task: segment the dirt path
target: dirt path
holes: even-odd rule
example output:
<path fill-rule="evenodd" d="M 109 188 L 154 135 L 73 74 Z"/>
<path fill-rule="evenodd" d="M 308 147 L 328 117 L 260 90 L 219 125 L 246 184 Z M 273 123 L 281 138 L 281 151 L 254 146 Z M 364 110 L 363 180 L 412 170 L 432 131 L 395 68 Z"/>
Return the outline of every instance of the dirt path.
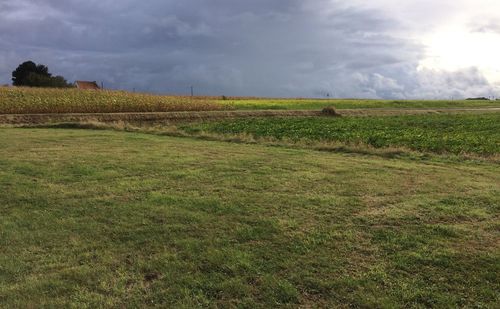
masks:
<path fill-rule="evenodd" d="M 32 124 L 70 122 L 94 121 L 105 122 L 127 121 L 140 122 L 169 122 L 192 121 L 215 119 L 242 118 L 255 117 L 316 117 L 322 115 L 321 111 L 313 110 L 253 110 L 245 111 L 215 111 L 193 112 L 170 112 L 148 113 L 95 113 L 63 114 L 4 114 L 0 115 L 0 124 Z M 343 116 L 381 116 L 404 115 L 441 114 L 474 113 L 491 113 L 500 112 L 500 108 L 495 107 L 493 108 L 449 108 L 427 109 L 393 109 L 389 108 L 371 109 L 339 109 L 338 113 Z"/>

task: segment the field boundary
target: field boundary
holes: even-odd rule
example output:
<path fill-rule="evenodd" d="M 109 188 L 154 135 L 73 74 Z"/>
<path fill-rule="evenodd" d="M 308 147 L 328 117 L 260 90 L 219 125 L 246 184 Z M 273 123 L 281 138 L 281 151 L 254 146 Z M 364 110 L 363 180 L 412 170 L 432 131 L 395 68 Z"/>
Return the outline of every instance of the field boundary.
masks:
<path fill-rule="evenodd" d="M 302 110 L 300 111 L 264 110 L 262 111 L 215 111 L 183 112 L 158 112 L 136 113 L 86 113 L 64 114 L 8 114 L 0 115 L 0 123 L 9 124 L 34 124 L 60 122 L 96 121 L 103 122 L 130 121 L 136 122 L 137 121 L 151 122 L 160 121 L 170 121 L 174 122 L 183 121 L 195 121 L 209 119 L 244 118 L 253 117 L 285 117 L 289 116 L 302 117 L 312 117 L 321 115 L 321 111 Z"/>
<path fill-rule="evenodd" d="M 168 121 L 172 122 L 187 121 L 195 121 L 217 119 L 244 118 L 255 117 L 310 117 L 327 116 L 319 110 L 236 110 L 231 111 L 196 111 L 176 112 L 112 113 L 76 113 L 54 114 L 0 114 L 0 124 L 36 124 L 66 122 L 75 122 L 90 121 L 109 122 L 124 121 L 143 122 Z M 340 109 L 336 111 L 342 116 L 383 116 L 406 115 L 413 115 L 449 113 L 483 113 L 500 112 L 500 108 L 456 108 L 418 109 L 401 109 L 382 108 L 378 109 Z"/>

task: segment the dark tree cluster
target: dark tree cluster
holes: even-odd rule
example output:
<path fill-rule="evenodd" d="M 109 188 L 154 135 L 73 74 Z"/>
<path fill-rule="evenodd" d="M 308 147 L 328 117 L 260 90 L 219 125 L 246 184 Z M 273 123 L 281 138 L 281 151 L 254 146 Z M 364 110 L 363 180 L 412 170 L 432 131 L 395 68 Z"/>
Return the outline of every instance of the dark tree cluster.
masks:
<path fill-rule="evenodd" d="M 490 100 L 489 98 L 483 97 L 475 97 L 473 98 L 468 98 L 465 100 L 477 100 L 475 101 L 480 100 Z"/>
<path fill-rule="evenodd" d="M 48 71 L 48 67 L 41 64 L 37 64 L 32 61 L 26 61 L 18 66 L 16 70 L 12 72 L 12 79 L 14 87 L 15 86 L 42 87 L 65 88 L 73 86 L 68 83 L 64 77 L 60 76 L 54 76 Z"/>

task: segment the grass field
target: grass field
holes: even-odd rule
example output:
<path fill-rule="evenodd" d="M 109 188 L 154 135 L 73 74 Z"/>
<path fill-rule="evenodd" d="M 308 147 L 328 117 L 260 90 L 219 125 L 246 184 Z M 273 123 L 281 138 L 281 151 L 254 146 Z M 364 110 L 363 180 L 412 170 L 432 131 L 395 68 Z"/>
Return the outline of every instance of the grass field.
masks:
<path fill-rule="evenodd" d="M 261 99 L 243 98 L 241 99 L 235 98 L 227 100 L 220 100 L 217 102 L 228 106 L 233 109 L 266 110 L 264 109 L 307 110 L 319 110 L 328 106 L 333 106 L 338 109 L 357 109 L 380 108 L 461 108 L 474 107 L 478 108 L 483 107 L 500 107 L 500 101 L 488 101 L 480 100 L 476 101 L 460 100 L 375 100 L 353 99 Z"/>
<path fill-rule="evenodd" d="M 5 129 L 0 129 L 0 302 L 2 307 L 186 307 L 330 307 L 498 307 L 500 284 L 500 165 L 488 161 L 474 162 L 388 159 L 375 156 L 319 152 L 310 150 L 217 142 L 134 133 L 110 131 L 56 129 Z"/>
<path fill-rule="evenodd" d="M 370 117 L 352 117 L 280 118 L 242 119 L 184 125 L 179 128 L 189 134 L 211 133 L 224 136 L 245 134 L 255 138 L 273 138 L 279 140 L 310 143 L 339 142 L 346 145 L 364 145 L 377 148 L 398 147 L 403 147 L 411 150 L 423 152 L 461 154 L 475 154 L 487 156 L 500 154 L 500 112 L 491 114 L 431 115 L 417 115 Z"/>
<path fill-rule="evenodd" d="M 127 92 L 123 91 L 83 91 L 76 89 L 60 89 L 38 88 L 0 87 L 0 114 L 26 114 L 49 113 L 100 113 L 143 112 L 194 111 L 223 110 L 267 110 L 272 109 L 295 110 L 318 110 L 331 105 L 339 109 L 354 108 L 427 108 L 500 107 L 500 101 L 419 101 L 355 100 L 335 99 L 331 100 L 311 99 L 268 99 L 246 98 L 230 98 L 223 100 L 219 97 L 197 96 L 193 97 L 181 96 L 166 96 Z"/>

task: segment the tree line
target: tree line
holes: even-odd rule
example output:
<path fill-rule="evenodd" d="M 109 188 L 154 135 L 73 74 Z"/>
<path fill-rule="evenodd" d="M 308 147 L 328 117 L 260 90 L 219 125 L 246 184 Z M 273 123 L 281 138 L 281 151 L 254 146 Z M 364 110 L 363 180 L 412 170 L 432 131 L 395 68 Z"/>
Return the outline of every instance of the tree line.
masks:
<path fill-rule="evenodd" d="M 14 86 L 41 87 L 64 88 L 74 87 L 74 85 L 70 83 L 62 76 L 53 76 L 49 71 L 48 67 L 42 64 L 37 64 L 32 61 L 26 61 L 18 66 L 12 73 L 12 81 Z"/>

